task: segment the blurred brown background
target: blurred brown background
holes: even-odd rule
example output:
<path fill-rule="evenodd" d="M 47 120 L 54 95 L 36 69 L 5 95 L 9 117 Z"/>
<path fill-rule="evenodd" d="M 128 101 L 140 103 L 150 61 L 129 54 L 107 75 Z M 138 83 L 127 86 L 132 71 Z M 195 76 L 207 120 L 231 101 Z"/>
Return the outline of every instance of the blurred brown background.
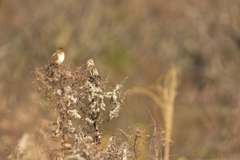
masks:
<path fill-rule="evenodd" d="M 240 102 L 239 85 L 240 75 L 240 0 L 227 1 L 223 0 L 203 0 L 199 1 L 185 0 L 171 1 L 159 0 L 138 0 L 86 1 L 82 0 L 76 1 L 72 0 L 66 1 L 61 0 L 49 1 L 45 0 L 37 1 L 14 1 L 0 0 L 0 7 L 0 103 L 0 155 L 5 154 L 6 145 L 15 143 L 27 132 L 32 132 L 37 125 L 43 119 L 55 120 L 47 109 L 36 104 L 35 101 L 43 97 L 35 92 L 31 84 L 35 77 L 31 72 L 36 67 L 44 66 L 57 48 L 61 47 L 65 50 L 66 56 L 64 63 L 73 63 L 73 68 L 85 64 L 89 58 L 93 58 L 100 73 L 105 78 L 110 70 L 110 80 L 112 85 L 121 82 L 125 77 L 129 77 L 125 84 L 125 88 L 143 87 L 148 88 L 150 84 L 155 84 L 158 77 L 166 74 L 168 69 L 173 65 L 177 66 L 181 71 L 180 81 L 175 104 L 174 123 L 172 138 L 174 142 L 171 148 L 172 158 L 181 157 L 189 153 L 215 153 L 222 154 L 233 153 L 237 154 L 240 149 Z M 158 126 L 164 129 L 164 125 L 160 109 L 156 105 L 151 98 L 140 94 L 127 96 L 126 105 L 122 107 L 120 117 L 110 122 L 104 129 L 105 140 L 115 133 L 117 127 L 127 131 L 127 126 L 138 127 L 142 129 L 153 123 L 146 108 L 151 110 Z"/>

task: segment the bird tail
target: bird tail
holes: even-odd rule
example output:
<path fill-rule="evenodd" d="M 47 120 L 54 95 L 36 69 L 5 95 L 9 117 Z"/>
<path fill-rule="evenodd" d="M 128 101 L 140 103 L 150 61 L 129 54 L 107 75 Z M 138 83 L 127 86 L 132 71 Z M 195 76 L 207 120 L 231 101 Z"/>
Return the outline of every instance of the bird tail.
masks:
<path fill-rule="evenodd" d="M 46 73 L 48 71 L 50 66 L 48 65 L 48 66 L 44 68 L 46 69 L 44 69 Z"/>

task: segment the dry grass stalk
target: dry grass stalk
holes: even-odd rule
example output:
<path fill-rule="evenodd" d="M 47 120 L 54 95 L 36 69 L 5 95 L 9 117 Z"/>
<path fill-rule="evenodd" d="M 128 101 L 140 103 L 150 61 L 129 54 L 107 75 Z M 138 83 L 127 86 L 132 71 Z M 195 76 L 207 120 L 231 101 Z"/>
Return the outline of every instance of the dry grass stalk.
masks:
<path fill-rule="evenodd" d="M 163 81 L 163 85 L 159 84 L 154 85 L 154 87 L 157 90 L 158 94 L 156 94 L 148 89 L 137 87 L 133 89 L 129 92 L 130 94 L 137 93 L 142 93 L 147 95 L 152 98 L 155 102 L 161 109 L 163 114 L 165 125 L 165 131 L 166 129 L 165 138 L 165 142 L 164 159 L 168 160 L 169 158 L 171 137 L 173 124 L 174 108 L 174 102 L 176 95 L 176 91 L 178 84 L 177 77 L 178 73 L 177 68 L 174 67 L 170 69 L 170 70 L 165 77 Z M 155 156 L 159 157 L 157 151 Z"/>

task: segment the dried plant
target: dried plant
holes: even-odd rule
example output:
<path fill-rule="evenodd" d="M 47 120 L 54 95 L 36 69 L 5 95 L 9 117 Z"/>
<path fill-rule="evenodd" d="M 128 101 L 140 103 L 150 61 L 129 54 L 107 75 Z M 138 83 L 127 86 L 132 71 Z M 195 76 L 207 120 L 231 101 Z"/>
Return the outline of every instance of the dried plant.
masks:
<path fill-rule="evenodd" d="M 79 67 L 74 71 L 69 70 L 70 65 L 61 65 L 57 67 L 53 66 L 46 72 L 45 72 L 43 67 L 37 68 L 34 72 L 36 75 L 36 79 L 33 83 L 34 88 L 41 93 L 50 101 L 51 107 L 57 114 L 56 129 L 52 132 L 52 136 L 56 138 L 61 142 L 61 146 L 55 155 L 61 159 L 67 158 L 71 159 L 75 159 L 79 157 L 90 158 L 91 156 L 100 158 L 104 155 L 98 146 L 101 144 L 102 134 L 101 129 L 109 120 L 118 117 L 121 106 L 124 102 L 125 96 L 122 92 L 124 88 L 124 80 L 114 88 L 110 87 L 108 84 L 109 80 L 99 81 L 88 75 L 87 70 L 82 70 L 83 66 Z M 69 139 L 72 135 L 74 138 L 73 144 L 68 143 Z M 77 119 L 77 124 L 74 124 L 73 119 Z M 106 111 L 108 107 L 109 112 Z"/>
<path fill-rule="evenodd" d="M 132 90 L 131 90 L 130 94 L 137 93 L 142 93 L 147 95 L 153 99 L 160 108 L 161 108 L 165 124 L 166 133 L 165 134 L 165 144 L 164 159 L 168 160 L 169 159 L 170 147 L 172 130 L 173 126 L 174 110 L 174 103 L 176 95 L 176 91 L 178 84 L 177 78 L 178 72 L 177 68 L 174 67 L 170 69 L 170 70 L 166 76 L 163 81 L 163 85 L 159 84 L 153 86 L 152 88 L 156 89 L 158 93 L 158 94 L 153 93 L 153 92 L 148 89 L 137 87 Z M 157 150 L 156 152 L 156 156 L 158 156 Z"/>
<path fill-rule="evenodd" d="M 56 119 L 54 123 L 48 121 L 44 122 L 49 126 L 48 132 L 41 127 L 38 127 L 37 132 L 35 136 L 28 134 L 21 139 L 21 144 L 15 147 L 11 147 L 9 159 L 49 159 L 63 160 L 68 159 L 74 160 L 97 159 L 106 160 L 115 159 L 120 160 L 135 159 L 162 159 L 161 148 L 163 146 L 164 140 L 162 133 L 157 130 L 156 123 L 152 116 L 154 129 L 152 137 L 144 134 L 149 126 L 144 130 L 129 128 L 130 130 L 128 134 L 121 129 L 119 129 L 121 136 L 114 135 L 110 137 L 105 148 L 101 147 L 102 133 L 102 129 L 105 124 L 114 118 L 118 117 L 121 106 L 124 102 L 126 93 L 123 94 L 125 78 L 120 84 L 117 84 L 114 89 L 107 83 L 109 83 L 108 79 L 99 81 L 90 74 L 88 70 L 84 70 L 84 65 L 75 69 L 75 71 L 71 71 L 69 63 L 68 65 L 50 66 L 48 70 L 44 70 L 44 67 L 36 68 L 34 72 L 37 78 L 33 81 L 33 87 L 49 101 L 49 110 L 53 111 L 56 115 Z M 53 145 L 50 141 L 57 141 L 59 145 Z M 147 152 L 143 150 L 143 146 L 147 148 Z M 48 135 L 50 129 L 51 139 Z M 54 129 L 50 128 L 55 125 Z"/>

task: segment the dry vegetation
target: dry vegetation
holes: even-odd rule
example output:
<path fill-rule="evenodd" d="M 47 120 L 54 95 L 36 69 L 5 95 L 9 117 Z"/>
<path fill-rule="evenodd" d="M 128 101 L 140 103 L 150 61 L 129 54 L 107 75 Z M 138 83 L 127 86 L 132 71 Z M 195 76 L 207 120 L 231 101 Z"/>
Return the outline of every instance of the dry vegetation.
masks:
<path fill-rule="evenodd" d="M 99 72 L 104 79 L 110 71 L 109 83 L 105 84 L 105 80 L 99 83 L 113 87 L 111 91 L 127 77 L 129 77 L 123 87 L 135 91 L 135 87 L 143 89 L 148 94 L 141 94 L 139 90 L 133 94 L 127 94 L 125 98 L 126 105 L 122 105 L 118 117 L 111 120 L 99 129 L 101 136 L 101 150 L 106 150 L 110 137 L 116 136 L 116 150 L 120 149 L 126 143 L 130 144 L 131 155 L 134 155 L 134 137 L 140 132 L 142 136 L 140 140 L 143 143 L 151 142 L 147 135 L 153 136 L 154 127 L 149 125 L 156 123 L 158 133 L 164 129 L 166 134 L 160 135 L 164 137 L 168 135 L 173 142 L 170 146 L 169 159 L 174 160 L 183 157 L 189 159 L 201 159 L 195 155 L 213 154 L 215 153 L 223 156 L 229 154 L 238 154 L 240 147 L 240 115 L 239 87 L 240 59 L 240 0 L 201 0 L 197 1 L 189 0 L 167 1 L 163 0 L 95 1 L 62 1 L 13 1 L 1 0 L 0 5 L 0 135 L 0 159 L 7 159 L 11 150 L 13 155 L 20 156 L 25 153 L 17 152 L 18 144 L 24 145 L 26 141 L 31 142 L 26 148 L 34 149 L 34 155 L 50 156 L 48 154 L 58 152 L 62 145 L 60 141 L 62 130 L 52 138 L 59 141 L 47 141 L 57 129 L 62 119 L 58 118 L 57 101 L 62 98 L 61 104 L 66 104 L 63 97 L 52 94 L 62 87 L 53 80 L 54 89 L 42 89 L 40 94 L 35 92 L 31 84 L 36 77 L 34 73 L 30 73 L 36 66 L 40 71 L 40 66 L 44 66 L 57 48 L 62 47 L 67 55 L 64 64 L 56 74 L 73 75 L 78 76 L 80 80 L 71 89 L 79 94 L 85 89 L 75 89 L 86 84 L 88 77 L 85 73 L 86 66 L 73 70 L 85 63 L 90 58 L 94 59 Z M 82 105 L 88 105 L 88 100 L 86 96 L 83 100 L 78 100 L 79 104 L 71 104 L 72 110 L 76 109 L 82 119 L 72 119 L 72 124 L 76 131 L 86 132 L 77 127 L 79 126 L 91 129 L 83 119 L 90 115 L 81 112 Z M 164 89 L 168 89 L 172 81 L 165 82 L 165 77 L 172 66 L 181 71 L 176 83 L 180 86 L 168 98 L 163 96 Z M 161 156 L 163 152 L 161 148 L 158 153 L 152 149 L 148 151 L 150 144 L 138 144 L 138 153 L 146 157 L 148 155 Z M 103 118 L 114 109 L 109 106 L 103 114 Z M 73 83 L 74 79 L 65 79 L 61 83 Z M 165 105 L 173 106 L 173 102 L 175 107 L 168 112 Z M 68 143 L 74 145 L 74 137 L 69 138 Z M 64 122 L 65 128 L 69 124 Z M 47 154 L 39 153 L 43 150 Z M 94 136 L 89 134 L 94 139 L 98 139 Z M 147 107 L 153 115 L 149 114 Z M 65 70 L 70 72 L 65 74 Z M 167 112 L 171 115 L 166 116 Z"/>
<path fill-rule="evenodd" d="M 124 102 L 126 94 L 121 93 L 123 92 L 125 79 L 113 89 L 109 84 L 108 78 L 103 81 L 98 81 L 98 78 L 89 77 L 87 70 L 83 70 L 82 67 L 77 67 L 75 71 L 71 71 L 69 65 L 62 65 L 58 66 L 51 66 L 47 72 L 43 67 L 37 68 L 32 72 L 36 75 L 36 79 L 33 81 L 33 85 L 36 91 L 42 94 L 49 102 L 48 109 L 54 114 L 56 114 L 56 118 L 54 122 L 48 122 L 48 129 L 38 129 L 34 136 L 25 135 L 17 146 L 9 149 L 9 159 L 57 159 L 62 160 L 67 159 L 71 160 L 106 159 L 143 159 L 144 157 L 148 159 L 163 159 L 160 149 L 163 147 L 164 139 L 158 130 L 155 122 L 153 118 L 154 124 L 153 136 L 148 135 L 148 140 L 143 140 L 143 131 L 136 129 L 132 135 L 127 134 L 123 130 L 118 129 L 127 140 L 125 142 L 118 137 L 114 135 L 110 137 L 105 148 L 101 147 L 102 137 L 102 129 L 106 123 L 113 119 L 118 117 L 121 109 L 121 106 Z M 139 152 L 139 145 L 150 147 L 145 154 Z M 36 142 L 36 134 L 41 141 Z M 54 141 L 58 142 L 58 145 L 51 143 Z M 35 149 L 29 148 L 31 144 Z M 40 100 L 38 103 L 44 105 Z M 54 126 L 56 127 L 52 130 L 50 129 Z"/>
<path fill-rule="evenodd" d="M 151 91 L 144 88 L 137 87 L 133 89 L 132 89 L 130 93 L 142 93 L 147 95 L 153 99 L 158 106 L 162 111 L 162 114 L 166 131 L 165 136 L 164 158 L 167 160 L 169 159 L 170 148 L 172 131 L 173 127 L 174 115 L 174 101 L 175 101 L 178 79 L 177 75 L 178 73 L 177 68 L 173 67 L 166 76 L 164 80 L 163 79 L 163 83 L 161 86 L 161 80 L 158 84 L 151 86 L 151 88 L 157 91 L 157 95 L 152 92 Z"/>

